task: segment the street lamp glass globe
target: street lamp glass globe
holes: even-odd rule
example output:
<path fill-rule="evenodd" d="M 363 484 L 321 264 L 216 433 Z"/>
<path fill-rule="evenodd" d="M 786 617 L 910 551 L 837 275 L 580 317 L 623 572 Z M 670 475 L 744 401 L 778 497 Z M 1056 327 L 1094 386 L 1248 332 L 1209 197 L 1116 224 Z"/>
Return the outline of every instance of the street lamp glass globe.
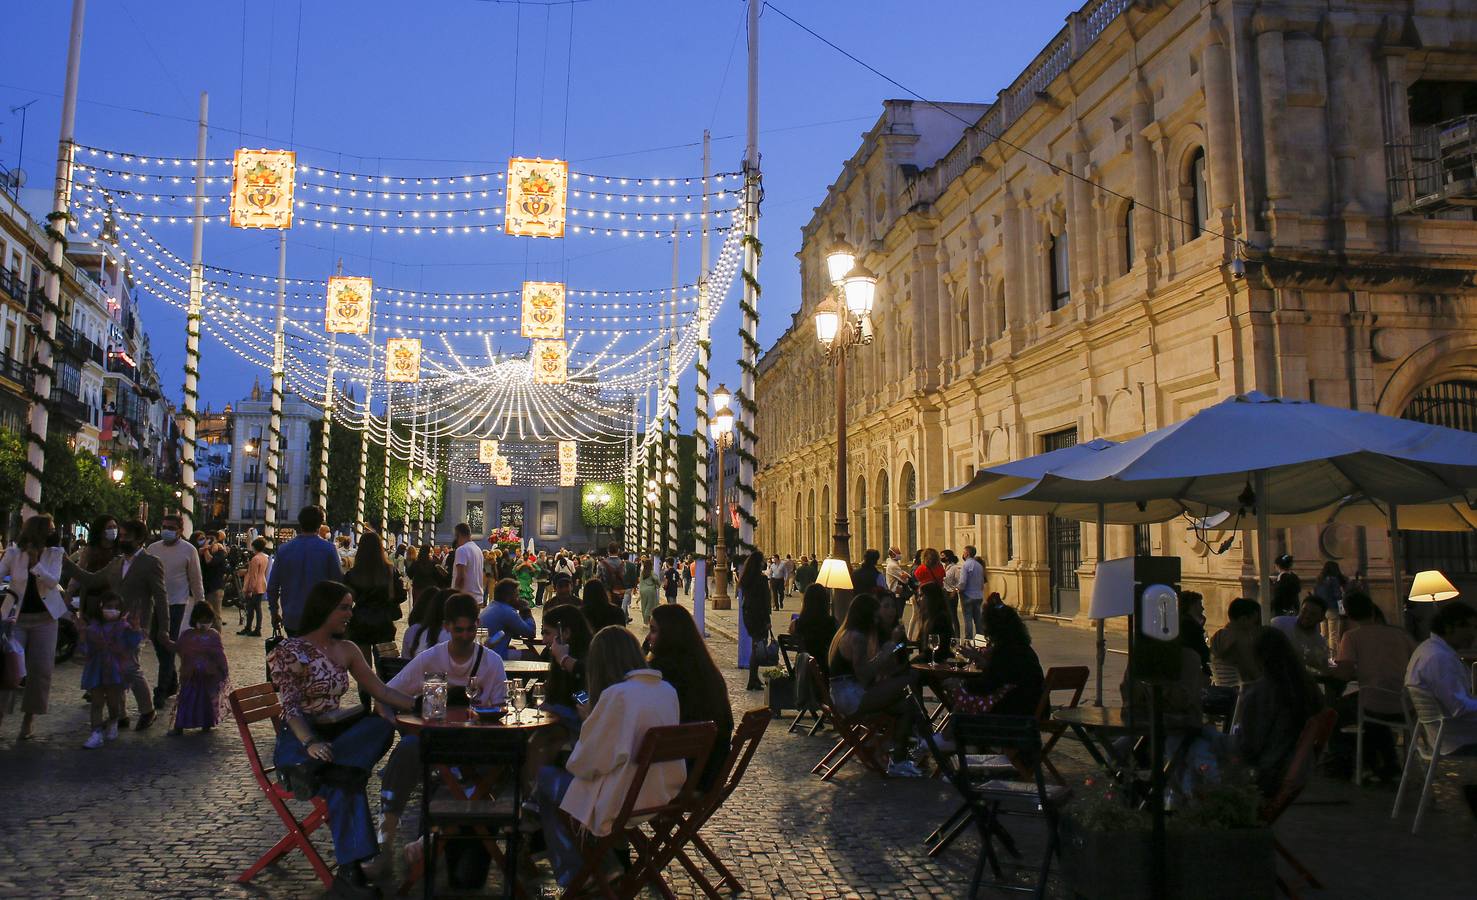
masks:
<path fill-rule="evenodd" d="M 731 411 L 724 410 L 715 414 L 710 424 L 710 430 L 715 441 L 731 434 L 734 423 L 734 417 Z"/>
<path fill-rule="evenodd" d="M 845 276 L 843 288 L 847 308 L 850 313 L 858 318 L 869 315 L 874 305 L 877 278 L 871 271 L 859 264 Z"/>
<path fill-rule="evenodd" d="M 713 392 L 712 397 L 713 405 L 715 413 L 720 415 L 726 410 L 730 409 L 732 396 L 726 387 L 721 382 L 717 389 Z"/>
<path fill-rule="evenodd" d="M 814 315 L 817 337 L 821 344 L 828 347 L 833 343 L 839 330 L 840 320 L 836 305 L 831 299 L 827 298 L 818 305 Z"/>
<path fill-rule="evenodd" d="M 827 253 L 826 262 L 829 278 L 833 284 L 840 284 L 855 265 L 855 250 L 844 241 L 838 241 Z"/>
<path fill-rule="evenodd" d="M 125 476 L 124 470 L 121 468 L 115 468 L 112 472 L 112 477 L 115 482 L 121 482 Z"/>

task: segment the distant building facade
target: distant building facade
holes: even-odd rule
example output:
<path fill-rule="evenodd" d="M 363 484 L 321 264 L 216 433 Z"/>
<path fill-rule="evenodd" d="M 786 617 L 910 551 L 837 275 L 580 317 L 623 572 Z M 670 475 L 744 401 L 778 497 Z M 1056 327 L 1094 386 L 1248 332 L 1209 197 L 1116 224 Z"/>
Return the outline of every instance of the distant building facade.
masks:
<path fill-rule="evenodd" d="M 278 477 L 278 520 L 271 523 L 266 522 L 266 478 L 271 406 L 270 394 L 257 382 L 249 396 L 234 405 L 230 429 L 230 479 L 228 527 L 235 532 L 254 528 L 263 533 L 265 526 L 295 528 L 299 509 L 316 501 L 315 481 L 318 467 L 308 457 L 311 424 L 321 418 L 321 410 L 291 391 L 284 395 L 280 444 L 282 454 Z"/>
<path fill-rule="evenodd" d="M 958 118 L 923 102 L 889 101 L 802 231 L 800 308 L 790 328 L 763 356 L 758 382 L 758 544 L 768 553 L 826 553 L 834 512 L 834 374 L 815 339 L 812 312 L 830 289 L 823 256 L 842 234 L 878 275 L 875 342 L 852 353 L 848 363 L 849 504 L 853 549 L 979 546 L 992 588 L 1027 611 L 1083 620 L 1095 553 L 1095 527 L 1059 519 L 980 517 L 915 509 L 913 504 L 969 479 L 976 469 L 1097 437 L 1123 439 L 1175 422 L 1228 396 L 1252 390 L 1477 430 L 1477 233 L 1471 206 L 1477 199 L 1477 6 L 1282 3 L 1096 0 L 1082 9 L 991 106 L 948 106 Z M 1169 554 L 1184 560 L 1184 586 L 1204 592 L 1213 622 L 1232 597 L 1256 594 L 1256 551 L 1240 539 L 1221 557 L 1173 521 L 1141 528 L 1109 526 L 1106 555 Z M 1329 559 L 1349 574 L 1362 570 L 1389 601 L 1390 551 L 1385 535 L 1339 525 L 1278 530 L 1272 553 L 1293 552 L 1306 584 Z M 1477 542 L 1469 535 L 1408 535 L 1405 572 L 1434 567 L 1477 589 Z"/>

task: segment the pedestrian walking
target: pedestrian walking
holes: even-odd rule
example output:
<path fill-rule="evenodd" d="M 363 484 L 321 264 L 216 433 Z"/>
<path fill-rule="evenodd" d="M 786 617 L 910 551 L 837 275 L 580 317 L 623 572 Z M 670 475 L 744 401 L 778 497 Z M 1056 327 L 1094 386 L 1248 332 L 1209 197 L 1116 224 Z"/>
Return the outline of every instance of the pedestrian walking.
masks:
<path fill-rule="evenodd" d="M 682 577 L 674 560 L 669 560 L 665 563 L 663 577 L 663 586 L 665 599 L 668 604 L 675 604 L 678 591 L 682 581 Z"/>
<path fill-rule="evenodd" d="M 21 695 L 22 723 L 19 740 L 31 740 L 34 736 L 34 716 L 47 714 L 58 633 L 58 620 L 68 613 L 59 588 L 65 557 L 51 516 L 43 514 L 28 518 L 0 563 L 0 570 L 9 580 L 9 592 L 0 606 L 0 618 L 11 622 L 12 641 L 24 652 L 25 686 L 0 702 L 0 716 L 10 711 L 17 692 Z"/>
<path fill-rule="evenodd" d="M 226 692 L 229 670 L 219 631 L 219 621 L 209 603 L 197 605 L 192 609 L 188 628 L 181 632 L 176 644 L 181 674 L 180 690 L 177 696 L 174 723 L 168 734 L 178 736 L 188 727 L 209 731 L 220 722 L 222 700 Z"/>
<path fill-rule="evenodd" d="M 135 618 L 123 616 L 119 594 L 104 590 L 85 610 L 85 623 L 82 639 L 87 660 L 81 678 L 81 687 L 90 694 L 90 735 L 83 745 L 85 749 L 96 749 L 117 738 L 119 721 L 123 714 L 124 690 L 143 634 Z"/>

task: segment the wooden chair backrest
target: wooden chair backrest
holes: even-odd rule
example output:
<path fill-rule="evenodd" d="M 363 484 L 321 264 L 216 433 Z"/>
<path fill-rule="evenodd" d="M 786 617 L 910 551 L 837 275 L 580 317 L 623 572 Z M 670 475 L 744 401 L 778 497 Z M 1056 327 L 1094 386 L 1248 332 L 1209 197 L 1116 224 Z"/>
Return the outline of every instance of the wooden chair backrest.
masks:
<path fill-rule="evenodd" d="M 814 658 L 807 656 L 805 661 L 806 671 L 805 676 L 809 681 L 818 705 L 829 715 L 834 719 L 836 715 L 833 705 L 828 679 L 822 671 Z"/>
<path fill-rule="evenodd" d="M 612 833 L 623 830 L 631 819 L 672 813 L 680 810 L 695 792 L 696 784 L 716 736 L 716 725 L 712 721 L 650 728 L 646 733 L 635 757 L 630 763 L 635 769 L 620 811 L 612 825 Z M 668 801 L 652 807 L 638 808 L 639 796 L 652 766 L 659 763 L 690 760 L 696 763 L 687 766 L 687 776 L 682 788 Z"/>
<path fill-rule="evenodd" d="M 776 635 L 781 660 L 787 672 L 791 675 L 795 675 L 795 667 L 790 654 L 798 654 L 804 652 L 799 636 L 786 633 Z"/>
<path fill-rule="evenodd" d="M 374 644 L 371 649 L 374 657 L 400 657 L 400 648 L 396 642 L 391 641 Z"/>
<path fill-rule="evenodd" d="M 730 751 L 707 796 L 703 798 L 703 807 L 711 811 L 722 805 L 734 791 L 742 779 L 757 749 L 759 742 L 773 718 L 773 711 L 768 707 L 759 707 L 746 712 L 734 732 L 731 741 Z"/>
<path fill-rule="evenodd" d="M 1307 784 L 1317 759 L 1327 744 L 1337 726 L 1337 711 L 1326 709 L 1312 717 L 1305 723 L 1278 791 L 1261 811 L 1262 820 L 1270 826 L 1295 801 Z"/>
<path fill-rule="evenodd" d="M 272 683 L 262 683 L 237 689 L 231 692 L 228 699 L 230 709 L 240 732 L 244 750 L 253 773 L 260 787 L 265 791 L 272 791 L 269 775 L 276 767 L 263 765 L 250 725 L 261 721 L 271 720 L 274 731 L 282 727 L 283 711 L 276 691 Z"/>
<path fill-rule="evenodd" d="M 1072 666 L 1070 667 L 1051 667 L 1045 672 L 1042 693 L 1036 712 L 1036 717 L 1041 724 L 1047 722 L 1053 709 L 1062 708 L 1074 708 L 1079 705 L 1090 676 L 1090 669 L 1086 666 Z M 1064 704 L 1053 704 L 1053 692 L 1072 691 L 1071 700 Z"/>

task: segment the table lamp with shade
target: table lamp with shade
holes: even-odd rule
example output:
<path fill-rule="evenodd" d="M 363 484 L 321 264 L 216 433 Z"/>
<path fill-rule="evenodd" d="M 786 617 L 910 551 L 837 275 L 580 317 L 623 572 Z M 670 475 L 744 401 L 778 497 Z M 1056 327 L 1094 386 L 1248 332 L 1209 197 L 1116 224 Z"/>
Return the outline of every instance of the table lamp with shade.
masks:
<path fill-rule="evenodd" d="M 1440 602 L 1458 597 L 1460 593 L 1448 579 L 1439 570 L 1425 570 L 1417 573 L 1412 583 L 1408 597 L 1410 602 Z"/>
<path fill-rule="evenodd" d="M 850 590 L 854 587 L 851 573 L 847 561 L 835 558 L 828 558 L 823 561 L 816 583 L 828 588 Z"/>

